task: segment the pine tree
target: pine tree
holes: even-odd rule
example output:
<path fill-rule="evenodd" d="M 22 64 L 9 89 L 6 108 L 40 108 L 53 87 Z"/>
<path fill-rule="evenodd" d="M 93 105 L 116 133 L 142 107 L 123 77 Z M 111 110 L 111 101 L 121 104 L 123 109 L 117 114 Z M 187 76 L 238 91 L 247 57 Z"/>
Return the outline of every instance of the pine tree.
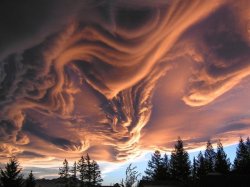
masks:
<path fill-rule="evenodd" d="M 250 173 L 250 138 L 248 137 L 247 137 L 245 145 L 246 145 L 247 149 L 247 159 L 246 157 L 247 161 L 246 167 L 247 169 L 246 170 L 248 171 L 246 171 L 249 175 Z"/>
<path fill-rule="evenodd" d="M 163 170 L 164 174 L 162 175 L 166 176 L 164 178 L 165 180 L 170 179 L 169 163 L 169 159 L 167 155 L 168 154 L 164 154 L 163 161 Z"/>
<path fill-rule="evenodd" d="M 87 186 L 90 186 L 92 182 L 92 172 L 93 168 L 91 162 L 90 155 L 89 157 L 88 152 L 85 158 L 86 162 L 86 166 L 85 179 L 87 180 L 86 183 L 87 181 Z"/>
<path fill-rule="evenodd" d="M 195 156 L 193 159 L 192 172 L 192 176 L 194 182 L 197 178 L 197 162 Z"/>
<path fill-rule="evenodd" d="M 87 167 L 85 158 L 84 157 L 83 155 L 78 162 L 77 165 L 77 171 L 79 171 L 80 175 L 81 186 L 84 186 L 86 173 L 86 167 Z"/>
<path fill-rule="evenodd" d="M 202 152 L 200 152 L 197 157 L 197 178 L 200 179 L 208 174 L 206 167 L 205 160 L 204 156 L 203 156 Z"/>
<path fill-rule="evenodd" d="M 69 167 L 67 159 L 64 159 L 63 163 L 63 167 L 59 168 L 59 173 L 61 181 L 61 183 L 68 185 L 70 175 L 69 172 Z"/>
<path fill-rule="evenodd" d="M 3 187 L 2 184 L 1 180 L 2 176 L 0 171 L 0 187 Z M 0 169 L 1 171 L 1 167 Z"/>
<path fill-rule="evenodd" d="M 215 166 L 214 170 L 217 172 L 224 174 L 227 174 L 230 170 L 230 161 L 227 157 L 226 153 L 224 151 L 222 143 L 219 141 L 218 140 L 217 148 L 217 152 L 215 158 Z"/>
<path fill-rule="evenodd" d="M 101 173 L 100 168 L 96 161 L 93 160 L 91 164 L 92 166 L 92 185 L 96 186 L 100 186 L 102 181 L 103 181 L 102 176 L 101 178 Z"/>
<path fill-rule="evenodd" d="M 70 171 L 71 175 L 70 176 L 70 186 L 73 187 L 77 186 L 77 164 L 75 161 L 72 168 Z"/>
<path fill-rule="evenodd" d="M 34 176 L 32 172 L 32 169 L 29 175 L 26 180 L 26 187 L 35 187 L 36 185 L 35 177 Z"/>
<path fill-rule="evenodd" d="M 214 172 L 215 158 L 216 154 L 213 148 L 212 144 L 210 140 L 208 140 L 207 145 L 205 152 L 205 162 L 208 173 L 213 172 Z"/>
<path fill-rule="evenodd" d="M 20 169 L 20 165 L 18 161 L 15 157 L 11 157 L 5 168 L 5 170 L 0 169 L 0 174 L 1 172 L 0 179 L 0 185 L 1 183 L 3 187 L 21 187 L 23 184 L 23 177 L 21 173 L 22 169 L 21 167 Z"/>
<path fill-rule="evenodd" d="M 185 181 L 188 177 L 190 173 L 190 164 L 189 157 L 188 153 L 184 150 L 183 143 L 183 142 L 179 137 L 175 146 L 175 147 L 171 154 L 170 165 L 170 171 L 172 178 L 179 179 L 177 180 Z"/>
<path fill-rule="evenodd" d="M 152 156 L 148 163 L 148 166 L 145 172 L 146 176 L 143 177 L 145 180 L 154 181 L 164 180 L 165 178 L 165 174 L 164 169 L 163 160 L 161 156 L 160 151 L 157 150 Z"/>
<path fill-rule="evenodd" d="M 248 136 L 246 140 L 246 145 L 248 153 L 250 154 L 250 138 Z"/>
<path fill-rule="evenodd" d="M 247 147 L 243 141 L 243 140 L 241 137 L 237 148 L 236 155 L 236 157 L 234 161 L 234 170 L 236 173 L 243 174 L 247 174 L 249 172 L 247 167 L 248 159 L 248 152 Z"/>

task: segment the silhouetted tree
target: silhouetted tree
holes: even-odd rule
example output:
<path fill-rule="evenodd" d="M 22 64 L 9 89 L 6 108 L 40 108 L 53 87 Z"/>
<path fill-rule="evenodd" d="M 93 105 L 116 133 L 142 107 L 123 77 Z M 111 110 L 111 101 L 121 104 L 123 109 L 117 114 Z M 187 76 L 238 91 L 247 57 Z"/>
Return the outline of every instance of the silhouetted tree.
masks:
<path fill-rule="evenodd" d="M 248 153 L 247 158 L 247 173 L 250 174 L 250 139 L 248 136 L 246 140 L 246 145 Z"/>
<path fill-rule="evenodd" d="M 8 163 L 7 164 L 6 163 L 5 170 L 0 169 L 0 174 L 1 172 L 0 179 L 0 183 L 1 183 L 3 187 L 21 187 L 23 184 L 23 177 L 21 173 L 22 169 L 18 161 L 15 157 L 11 157 Z"/>
<path fill-rule="evenodd" d="M 192 172 L 192 176 L 194 182 L 197 178 L 197 162 L 195 156 L 193 159 Z"/>
<path fill-rule="evenodd" d="M 121 187 L 125 187 L 124 184 L 124 180 L 122 179 L 119 185 Z"/>
<path fill-rule="evenodd" d="M 179 180 L 184 181 L 187 179 L 190 174 L 190 164 L 189 157 L 188 153 L 184 150 L 183 143 L 183 142 L 179 137 L 175 145 L 174 149 L 171 154 L 170 165 L 170 169 L 171 177 Z"/>
<path fill-rule="evenodd" d="M 70 176 L 70 186 L 73 187 L 77 186 L 77 164 L 75 161 L 72 168 L 70 171 L 71 175 Z"/>
<path fill-rule="evenodd" d="M 247 136 L 246 143 L 247 150 L 249 154 L 250 156 L 250 138 L 248 137 Z"/>
<path fill-rule="evenodd" d="M 93 180 L 92 176 L 92 172 L 93 168 L 91 162 L 90 156 L 88 154 L 88 152 L 85 158 L 86 162 L 86 168 L 85 177 L 87 185 L 88 186 L 90 186 L 92 182 L 92 178 Z"/>
<path fill-rule="evenodd" d="M 101 174 L 101 172 L 99 166 L 96 161 L 92 160 L 91 159 L 89 155 L 87 153 L 86 157 L 84 157 L 82 156 L 78 162 L 77 167 L 77 171 L 79 171 L 80 175 L 81 186 L 83 186 L 100 185 L 102 181 Z"/>
<path fill-rule="evenodd" d="M 169 179 L 170 177 L 170 172 L 169 163 L 169 159 L 167 155 L 168 154 L 164 154 L 163 159 L 163 170 L 164 174 L 163 175 L 165 176 L 164 179 Z"/>
<path fill-rule="evenodd" d="M 26 187 L 35 187 L 36 185 L 36 183 L 34 175 L 33 174 L 31 169 L 31 173 L 30 171 L 29 175 L 26 180 Z"/>
<path fill-rule="evenodd" d="M 234 171 L 237 173 L 241 174 L 245 174 L 249 173 L 248 168 L 248 152 L 246 144 L 244 143 L 242 138 L 241 137 L 237 148 L 236 155 L 234 162 Z"/>
<path fill-rule="evenodd" d="M 77 171 L 79 171 L 80 175 L 79 174 L 81 185 L 82 186 L 84 186 L 86 173 L 86 166 L 87 168 L 86 163 L 86 161 L 83 155 L 78 162 L 77 165 Z"/>
<path fill-rule="evenodd" d="M 2 176 L 0 171 L 0 187 L 3 187 L 2 184 L 1 180 Z M 1 167 L 0 169 L 1 171 Z"/>
<path fill-rule="evenodd" d="M 199 152 L 198 156 L 197 157 L 197 178 L 200 179 L 208 173 L 206 168 L 205 159 L 202 153 L 203 152 Z"/>
<path fill-rule="evenodd" d="M 212 144 L 210 140 L 208 140 L 206 148 L 204 155 L 206 167 L 208 173 L 213 172 L 214 172 L 215 158 L 216 154 L 213 148 Z"/>
<path fill-rule="evenodd" d="M 218 140 L 217 147 L 217 152 L 215 158 L 215 165 L 214 170 L 217 172 L 225 174 L 229 172 L 230 170 L 230 161 L 227 157 L 226 153 L 224 151 L 222 143 L 219 141 Z"/>
<path fill-rule="evenodd" d="M 100 186 L 102 181 L 103 181 L 102 176 L 101 178 L 101 173 L 100 168 L 96 161 L 93 160 L 91 164 L 92 166 L 92 175 L 91 173 L 92 177 L 92 185 L 96 186 Z"/>
<path fill-rule="evenodd" d="M 149 160 L 148 165 L 145 172 L 146 176 L 143 177 L 144 180 L 154 181 L 163 180 L 165 179 L 165 173 L 164 169 L 163 158 L 161 156 L 160 151 L 157 150 L 151 157 L 151 160 Z"/>
<path fill-rule="evenodd" d="M 124 183 L 122 179 L 122 186 L 125 187 L 131 187 L 137 183 L 138 181 L 138 177 L 141 175 L 137 172 L 139 171 L 136 171 L 136 166 L 134 167 L 132 167 L 132 163 L 131 165 L 130 163 L 126 170 L 126 177 Z"/>
<path fill-rule="evenodd" d="M 59 172 L 60 178 L 61 180 L 59 181 L 63 184 L 68 185 L 69 181 L 70 174 L 69 173 L 69 167 L 67 159 L 64 159 L 63 163 L 63 167 L 59 168 Z"/>
<path fill-rule="evenodd" d="M 116 183 L 112 186 L 115 187 L 120 187 L 122 186 L 118 183 Z"/>

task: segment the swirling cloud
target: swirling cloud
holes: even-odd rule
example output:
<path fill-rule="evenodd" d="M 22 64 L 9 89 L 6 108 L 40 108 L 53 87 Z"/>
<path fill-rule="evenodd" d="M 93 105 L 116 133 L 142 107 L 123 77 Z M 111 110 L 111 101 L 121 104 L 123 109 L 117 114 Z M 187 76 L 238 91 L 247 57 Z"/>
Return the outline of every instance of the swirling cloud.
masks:
<path fill-rule="evenodd" d="M 248 23 L 245 16 L 243 17 L 236 16 L 235 10 L 228 6 L 224 6 L 209 18 L 211 20 L 200 24 L 200 28 L 193 31 L 198 35 L 190 37 L 197 37 L 191 41 L 196 41 L 200 43 L 196 45 L 196 53 L 203 58 L 199 68 L 199 72 L 196 72 L 191 83 L 191 87 L 188 96 L 184 97 L 184 100 L 188 105 L 197 106 L 205 105 L 209 103 L 234 87 L 250 74 L 249 67 L 250 63 L 249 59 L 250 49 L 249 41 L 245 37 L 248 31 L 246 27 Z M 245 28 L 240 25 L 241 21 L 245 24 Z"/>
<path fill-rule="evenodd" d="M 39 160 L 48 158 L 51 162 L 64 158 L 66 153 L 68 158 L 75 159 L 85 152 L 89 152 L 95 159 L 109 161 L 125 160 L 138 155 L 145 150 L 157 147 L 166 151 L 181 132 L 190 149 L 195 148 L 215 133 L 215 136 L 236 131 L 237 127 L 244 134 L 248 129 L 248 123 L 241 119 L 234 121 L 224 116 L 233 114 L 236 118 L 244 106 L 235 111 L 221 113 L 222 117 L 215 117 L 214 124 L 223 123 L 216 129 L 208 119 L 204 125 L 212 131 L 206 131 L 195 123 L 201 122 L 201 115 L 205 120 L 212 114 L 208 111 L 217 107 L 215 101 L 220 101 L 222 95 L 235 89 L 249 74 L 249 36 L 242 25 L 247 22 L 248 12 L 241 13 L 240 8 L 245 5 L 243 0 L 237 3 L 220 1 L 145 1 L 126 2 L 122 1 L 78 1 L 73 5 L 64 1 L 55 0 L 50 4 L 45 1 L 42 5 L 52 20 L 47 21 L 47 15 L 28 18 L 32 14 L 36 15 L 34 9 L 19 20 L 26 20 L 25 27 L 20 34 L 14 37 L 16 42 L 4 40 L 5 50 L 1 53 L 0 74 L 0 138 L 4 155 L 16 154 L 23 158 L 35 157 Z M 194 132 L 190 132 L 183 123 L 186 119 L 196 121 L 191 127 L 198 126 Z M 35 24 L 26 29 L 33 20 L 38 20 Z M 23 33 L 30 30 L 30 38 Z M 4 32 L 4 36 L 12 36 L 11 33 Z M 39 29 L 44 29 L 44 34 L 39 33 Z M 28 10 L 24 5 L 20 10 Z M 239 134 L 234 133 L 231 140 Z M 59 7 L 53 13 L 54 7 Z M 201 112 L 200 106 L 205 107 Z M 70 9 L 65 8 L 70 4 Z"/>

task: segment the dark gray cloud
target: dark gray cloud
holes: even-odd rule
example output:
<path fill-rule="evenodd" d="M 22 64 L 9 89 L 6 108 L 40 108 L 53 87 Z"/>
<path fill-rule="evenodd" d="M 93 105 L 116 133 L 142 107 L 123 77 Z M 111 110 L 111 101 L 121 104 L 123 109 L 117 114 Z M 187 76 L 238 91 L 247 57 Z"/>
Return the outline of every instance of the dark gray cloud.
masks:
<path fill-rule="evenodd" d="M 58 137 L 54 134 L 56 133 L 50 133 L 49 134 L 48 129 L 44 128 L 41 127 L 41 124 L 35 122 L 28 119 L 27 117 L 27 119 L 23 125 L 22 129 L 24 133 L 28 133 L 33 135 L 45 141 L 50 144 L 54 144 L 57 148 L 66 149 L 64 150 L 69 150 L 73 148 L 73 146 L 81 146 L 81 142 L 77 143 L 69 140 L 62 137 Z"/>
<path fill-rule="evenodd" d="M 15 138 L 16 134 L 15 134 L 18 129 L 18 128 L 14 126 L 14 125 L 11 121 L 5 120 L 1 120 L 0 123 L 0 140 L 2 141 L 6 141 L 8 142 L 14 138 Z"/>
<path fill-rule="evenodd" d="M 23 152 L 16 155 L 18 158 L 22 159 L 23 158 L 27 159 L 28 158 L 32 158 L 30 159 L 35 158 L 46 158 L 46 155 L 44 155 L 34 152 L 27 151 L 23 151 Z"/>
<path fill-rule="evenodd" d="M 232 124 L 228 124 L 223 127 L 217 129 L 216 132 L 218 134 L 222 134 L 224 133 L 236 131 L 236 132 L 242 130 L 249 130 L 250 128 L 250 124 L 240 123 L 234 123 Z"/>

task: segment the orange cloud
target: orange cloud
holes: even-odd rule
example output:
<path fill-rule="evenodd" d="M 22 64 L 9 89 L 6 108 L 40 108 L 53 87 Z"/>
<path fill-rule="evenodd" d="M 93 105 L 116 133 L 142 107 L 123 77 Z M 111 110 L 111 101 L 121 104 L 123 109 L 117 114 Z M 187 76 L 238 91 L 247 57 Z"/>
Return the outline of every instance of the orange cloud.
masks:
<path fill-rule="evenodd" d="M 247 93 L 249 85 L 243 82 L 248 78 L 250 73 L 249 58 L 249 42 L 246 35 L 243 31 L 242 23 L 246 21 L 247 13 L 239 13 L 240 7 L 244 5 L 244 0 L 237 3 L 226 1 L 205 1 L 201 0 L 188 2 L 182 1 L 146 1 L 143 6 L 138 3 L 118 1 L 111 5 L 107 2 L 94 6 L 90 3 L 80 3 L 74 14 L 69 13 L 65 22 L 65 27 L 59 31 L 50 33 L 44 41 L 34 43 L 33 47 L 27 48 L 20 52 L 14 52 L 2 60 L 0 64 L 0 106 L 1 110 L 0 119 L 0 139 L 4 144 L 3 148 L 6 157 L 12 152 L 18 155 L 23 159 L 34 157 L 33 162 L 43 164 L 43 159 L 53 163 L 65 157 L 76 159 L 85 152 L 89 152 L 95 159 L 110 161 L 122 161 L 139 155 L 146 150 L 153 148 L 169 150 L 177 136 L 182 136 L 184 140 L 188 142 L 188 148 L 192 149 L 200 146 L 209 138 L 222 138 L 229 143 L 237 139 L 239 135 L 246 135 L 249 131 L 247 108 Z M 86 18 L 85 10 L 90 14 L 92 10 L 92 18 Z M 239 89 L 242 93 L 243 98 L 236 94 Z M 229 94 L 235 95 L 236 99 Z M 244 84 L 244 88 L 239 87 Z M 237 23 L 238 18 L 241 22 Z"/>

